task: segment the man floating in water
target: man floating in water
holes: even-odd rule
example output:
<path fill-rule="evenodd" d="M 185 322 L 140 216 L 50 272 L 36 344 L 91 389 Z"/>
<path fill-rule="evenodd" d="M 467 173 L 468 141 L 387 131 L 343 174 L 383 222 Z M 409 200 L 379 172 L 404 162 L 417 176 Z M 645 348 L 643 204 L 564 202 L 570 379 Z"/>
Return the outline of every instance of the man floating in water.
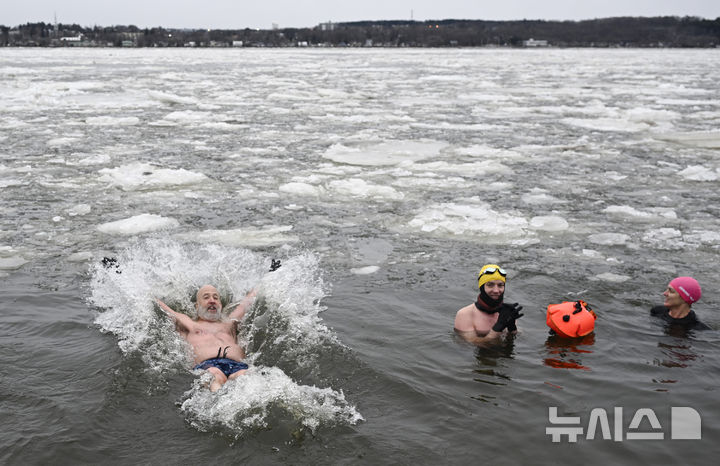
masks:
<path fill-rule="evenodd" d="M 233 380 L 247 371 L 248 365 L 241 361 L 245 359 L 245 351 L 237 342 L 237 325 L 243 318 L 247 310 L 253 301 L 257 293 L 255 289 L 251 290 L 239 304 L 225 317 L 222 313 L 222 305 L 218 291 L 213 285 L 204 285 L 197 291 L 195 305 L 197 316 L 197 321 L 186 315 L 175 311 L 158 299 L 157 303 L 165 313 L 173 319 L 177 330 L 180 334 L 192 347 L 195 364 L 195 369 L 204 369 L 211 373 L 214 378 L 209 387 L 212 392 L 219 390 L 228 380 Z M 275 271 L 280 265 L 280 261 L 273 260 L 270 271 Z"/>
<path fill-rule="evenodd" d="M 507 329 L 507 333 L 517 333 L 516 320 L 522 316 L 520 311 L 523 307 L 516 304 L 504 304 L 503 300 L 507 275 L 505 270 L 494 264 L 489 264 L 482 267 L 478 277 L 478 281 L 480 292 L 477 301 L 459 310 L 456 315 L 454 327 L 455 332 L 465 340 L 473 344 L 480 346 L 500 340 L 500 337 Z"/>
<path fill-rule="evenodd" d="M 217 289 L 211 285 L 204 285 L 197 291 L 195 306 L 197 313 L 197 321 L 186 315 L 175 311 L 158 299 L 157 303 L 165 313 L 173 319 L 177 330 L 193 349 L 193 354 L 196 369 L 205 369 L 213 375 L 214 379 L 210 385 L 210 391 L 216 391 L 229 380 L 234 379 L 245 372 L 248 366 L 241 361 L 245 359 L 245 353 L 243 349 L 237 342 L 237 323 L 242 320 L 248 307 L 255 295 L 254 289 L 235 308 L 227 317 L 222 315 L 222 305 Z"/>

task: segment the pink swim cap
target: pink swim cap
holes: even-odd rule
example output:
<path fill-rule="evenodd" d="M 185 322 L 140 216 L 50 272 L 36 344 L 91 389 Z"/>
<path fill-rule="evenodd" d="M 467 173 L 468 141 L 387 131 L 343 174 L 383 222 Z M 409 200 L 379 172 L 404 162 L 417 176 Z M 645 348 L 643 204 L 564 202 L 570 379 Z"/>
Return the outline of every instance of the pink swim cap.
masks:
<path fill-rule="evenodd" d="M 694 279 L 690 277 L 677 277 L 670 282 L 669 286 L 676 290 L 684 301 L 689 304 L 692 304 L 701 298 L 701 288 L 698 282 Z"/>

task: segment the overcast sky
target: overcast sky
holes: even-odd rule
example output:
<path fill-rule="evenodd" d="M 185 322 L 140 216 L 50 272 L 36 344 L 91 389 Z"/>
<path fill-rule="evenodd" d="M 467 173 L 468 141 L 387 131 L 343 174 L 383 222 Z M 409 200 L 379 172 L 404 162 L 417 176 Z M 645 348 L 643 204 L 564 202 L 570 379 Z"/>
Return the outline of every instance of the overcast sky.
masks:
<path fill-rule="evenodd" d="M 74 23 L 84 26 L 134 25 L 140 27 L 161 26 L 171 28 L 211 28 L 234 29 L 250 28 L 271 29 L 274 24 L 281 28 L 292 27 L 312 27 L 322 22 L 339 22 L 365 20 L 412 19 L 420 21 L 438 19 L 474 19 L 497 20 L 535 19 L 558 20 L 575 20 L 622 16 L 697 16 L 709 19 L 720 17 L 720 0 L 451 0 L 229 0 L 0 0 L 0 25 L 13 26 L 30 22 L 47 22 Z"/>

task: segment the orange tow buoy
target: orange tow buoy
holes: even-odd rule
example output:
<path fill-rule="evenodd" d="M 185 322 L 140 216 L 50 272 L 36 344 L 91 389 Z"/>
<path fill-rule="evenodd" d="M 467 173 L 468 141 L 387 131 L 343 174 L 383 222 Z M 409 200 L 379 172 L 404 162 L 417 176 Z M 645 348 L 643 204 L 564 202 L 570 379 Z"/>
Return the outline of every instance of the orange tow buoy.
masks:
<path fill-rule="evenodd" d="M 594 330 L 596 315 L 586 302 L 580 300 L 578 301 L 567 301 L 560 304 L 552 304 L 548 306 L 546 322 L 549 327 L 557 334 L 562 337 L 572 338 L 581 337 L 590 334 Z"/>

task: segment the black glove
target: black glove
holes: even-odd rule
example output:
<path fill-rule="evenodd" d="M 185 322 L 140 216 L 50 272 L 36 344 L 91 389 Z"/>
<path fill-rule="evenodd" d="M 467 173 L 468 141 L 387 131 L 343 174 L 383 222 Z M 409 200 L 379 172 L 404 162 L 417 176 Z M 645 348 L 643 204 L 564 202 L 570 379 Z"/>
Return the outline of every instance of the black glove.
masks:
<path fill-rule="evenodd" d="M 493 331 L 500 332 L 507 328 L 510 331 L 517 331 L 515 320 L 525 315 L 519 312 L 524 308 L 517 303 L 513 304 L 504 304 L 499 311 L 498 319 L 492 328 Z"/>
<path fill-rule="evenodd" d="M 101 262 L 105 268 L 109 269 L 114 267 L 117 274 L 121 274 L 120 266 L 116 258 L 112 258 L 104 257 L 103 258 Z"/>
<path fill-rule="evenodd" d="M 281 266 L 281 261 L 278 259 L 271 259 L 270 273 L 280 268 Z"/>

